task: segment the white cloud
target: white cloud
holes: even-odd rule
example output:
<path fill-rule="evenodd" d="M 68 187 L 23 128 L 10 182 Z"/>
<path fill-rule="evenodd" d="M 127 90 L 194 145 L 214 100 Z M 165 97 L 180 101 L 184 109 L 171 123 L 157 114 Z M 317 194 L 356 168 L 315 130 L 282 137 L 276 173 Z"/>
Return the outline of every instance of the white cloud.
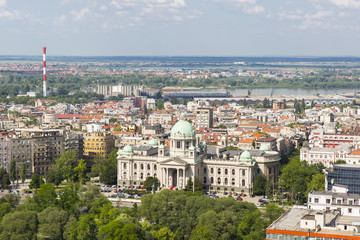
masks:
<path fill-rule="evenodd" d="M 73 10 L 69 13 L 73 16 L 74 20 L 75 20 L 79 21 L 84 19 L 86 16 L 90 14 L 90 10 L 88 8 L 84 8 L 80 10 Z"/>
<path fill-rule="evenodd" d="M 345 8 L 360 8 L 360 1 L 358 0 L 330 0 L 330 2 L 338 7 Z"/>
<path fill-rule="evenodd" d="M 243 12 L 247 14 L 256 14 L 265 13 L 266 11 L 264 7 L 258 4 L 257 5 L 257 0 L 213 0 L 221 4 L 226 4 L 240 8 L 242 11 Z M 269 12 L 267 12 L 268 17 L 269 16 Z"/>
<path fill-rule="evenodd" d="M 7 0 L 0 0 L 0 8 L 6 7 L 7 3 Z"/>

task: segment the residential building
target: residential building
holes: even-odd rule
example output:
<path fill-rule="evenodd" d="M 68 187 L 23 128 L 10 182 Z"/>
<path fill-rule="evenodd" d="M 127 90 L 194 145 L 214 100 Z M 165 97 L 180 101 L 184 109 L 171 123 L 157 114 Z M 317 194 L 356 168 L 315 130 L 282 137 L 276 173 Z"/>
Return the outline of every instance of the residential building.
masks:
<path fill-rule="evenodd" d="M 91 133 L 86 133 L 84 136 L 84 156 L 88 167 L 91 167 L 93 164 L 96 157 L 108 158 L 107 157 L 115 147 L 115 139 L 110 133 L 106 132 L 93 132 Z"/>
<path fill-rule="evenodd" d="M 208 107 L 198 107 L 196 111 L 196 127 L 199 128 L 212 128 L 213 126 L 213 112 L 212 108 Z"/>

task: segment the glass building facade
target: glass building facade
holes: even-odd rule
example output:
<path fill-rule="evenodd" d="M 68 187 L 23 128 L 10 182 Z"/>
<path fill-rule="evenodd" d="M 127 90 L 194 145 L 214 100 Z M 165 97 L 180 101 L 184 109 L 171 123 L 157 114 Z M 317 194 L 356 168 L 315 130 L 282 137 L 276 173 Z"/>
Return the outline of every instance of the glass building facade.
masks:
<path fill-rule="evenodd" d="M 351 193 L 360 194 L 360 165 L 352 165 L 338 164 L 340 165 L 335 165 L 334 164 L 333 169 L 327 169 L 326 172 L 326 181 L 325 186 L 326 190 L 327 190 L 331 191 L 334 185 L 343 185 L 347 186 L 348 190 L 348 193 Z"/>

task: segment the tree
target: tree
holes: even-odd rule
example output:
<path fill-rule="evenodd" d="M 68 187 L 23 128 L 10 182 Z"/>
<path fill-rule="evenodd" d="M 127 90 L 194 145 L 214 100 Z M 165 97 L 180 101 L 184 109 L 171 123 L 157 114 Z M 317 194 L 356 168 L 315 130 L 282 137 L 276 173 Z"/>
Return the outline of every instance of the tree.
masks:
<path fill-rule="evenodd" d="M 116 123 L 117 122 L 117 118 L 113 117 L 109 119 L 109 123 Z"/>
<path fill-rule="evenodd" d="M 0 169 L 0 185 L 1 189 L 4 189 L 5 188 L 10 184 L 9 175 L 6 170 L 7 169 L 1 168 Z"/>
<path fill-rule="evenodd" d="M 157 109 L 162 110 L 164 109 L 164 102 L 160 100 L 157 100 L 156 103 Z"/>
<path fill-rule="evenodd" d="M 315 106 L 315 105 L 314 101 L 311 101 L 311 106 L 309 107 L 314 108 Z"/>
<path fill-rule="evenodd" d="M 305 101 L 303 97 L 302 101 L 301 106 L 302 111 L 305 111 L 306 107 Z"/>
<path fill-rule="evenodd" d="M 265 195 L 266 188 L 267 182 L 267 180 L 265 176 L 261 174 L 255 177 L 253 185 L 253 194 L 258 195 Z"/>
<path fill-rule="evenodd" d="M 43 179 L 42 179 L 38 173 L 34 173 L 32 176 L 31 181 L 29 185 L 30 188 L 34 189 L 38 189 L 40 186 L 40 185 L 44 183 Z"/>
<path fill-rule="evenodd" d="M 30 211 L 15 211 L 4 216 L 1 222 L 1 227 L 2 231 L 1 235 L 1 239 L 36 239 L 36 235 L 38 226 L 38 220 L 36 212 Z"/>
<path fill-rule="evenodd" d="M 201 191 L 203 190 L 201 181 L 196 177 L 195 178 L 195 186 L 193 186 L 193 182 L 191 176 L 188 180 L 186 185 L 185 188 L 186 191 L 193 191 L 193 188 L 195 192 L 197 191 Z"/>
<path fill-rule="evenodd" d="M 117 149 L 113 149 L 111 153 L 109 155 L 107 159 L 103 160 L 104 164 L 101 165 L 103 166 L 100 166 L 100 182 L 105 183 L 103 184 L 113 185 L 118 183 L 116 183 L 117 179 Z"/>
<path fill-rule="evenodd" d="M 77 239 L 80 240 L 87 240 L 96 239 L 97 227 L 94 219 L 91 215 L 87 214 L 86 214 L 81 217 L 76 225 L 77 229 Z"/>
<path fill-rule="evenodd" d="M 67 181 L 71 181 L 74 174 L 74 170 L 78 163 L 76 151 L 72 150 L 71 150 L 64 152 L 55 162 L 55 163 L 52 168 L 53 170 L 58 171 L 59 171 L 63 179 L 66 179 Z"/>
<path fill-rule="evenodd" d="M 156 231 L 155 230 L 151 231 L 151 232 L 155 239 L 156 240 L 175 240 L 176 238 L 176 234 L 175 234 L 167 227 L 163 227 Z"/>
<path fill-rule="evenodd" d="M 78 210 L 77 211 L 76 205 L 79 201 L 80 200 L 79 195 L 79 183 L 70 183 L 69 185 L 65 187 L 60 191 L 59 190 L 59 195 L 58 206 L 62 208 L 62 209 L 66 211 L 70 214 L 76 214 Z"/>
<path fill-rule="evenodd" d="M 59 186 L 63 180 L 62 176 L 60 172 L 61 171 L 55 170 L 51 170 L 46 173 L 46 182 L 48 183 L 52 183 L 56 185 L 57 186 Z"/>
<path fill-rule="evenodd" d="M 24 183 L 26 178 L 26 166 L 24 162 L 22 162 L 20 166 L 20 175 L 22 183 Z"/>
<path fill-rule="evenodd" d="M 147 177 L 143 184 L 144 188 L 145 189 L 149 191 L 151 191 L 154 185 L 155 189 L 158 189 L 160 182 L 157 177 L 148 176 L 150 177 Z"/>
<path fill-rule="evenodd" d="M 17 173 L 16 166 L 16 162 L 13 158 L 10 163 L 10 179 L 13 183 L 14 184 L 15 184 L 15 180 L 17 180 Z"/>
<path fill-rule="evenodd" d="M 321 191 L 325 190 L 325 175 L 320 173 L 316 173 L 318 174 L 313 175 L 311 179 L 311 182 L 309 182 L 307 188 L 307 192 L 310 192 L 312 190 L 317 191 Z"/>
<path fill-rule="evenodd" d="M 196 225 L 196 227 L 192 232 L 191 238 L 189 239 L 194 240 L 206 240 L 213 239 L 213 238 L 210 231 L 209 231 L 207 227 L 200 223 Z"/>
<path fill-rule="evenodd" d="M 74 170 L 73 180 L 74 182 L 78 181 L 82 184 L 84 184 L 88 179 L 87 175 L 86 173 L 87 169 L 86 165 L 85 160 L 81 159 L 78 164 L 78 165 Z"/>
<path fill-rule="evenodd" d="M 264 216 L 268 221 L 269 225 L 270 224 L 283 214 L 285 210 L 274 203 L 269 203 L 271 204 L 267 204 L 265 208 Z"/>
<path fill-rule="evenodd" d="M 37 236 L 38 239 L 59 239 L 59 240 L 63 239 L 63 235 L 68 218 L 68 216 L 67 212 L 63 210 L 59 210 L 58 208 L 54 207 L 48 207 L 40 213 L 38 214 L 39 226 Z"/>

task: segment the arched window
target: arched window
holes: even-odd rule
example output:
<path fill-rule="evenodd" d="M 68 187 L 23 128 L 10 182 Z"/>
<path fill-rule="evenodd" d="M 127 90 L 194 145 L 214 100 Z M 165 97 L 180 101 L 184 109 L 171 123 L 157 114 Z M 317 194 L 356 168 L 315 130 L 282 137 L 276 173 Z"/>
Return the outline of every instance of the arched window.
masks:
<path fill-rule="evenodd" d="M 134 169 L 137 169 L 137 165 L 138 164 L 134 163 Z"/>
<path fill-rule="evenodd" d="M 225 173 L 227 176 L 228 173 L 228 169 L 225 169 Z"/>
<path fill-rule="evenodd" d="M 144 168 L 143 164 L 141 164 L 140 167 L 141 170 L 145 169 Z"/>
<path fill-rule="evenodd" d="M 157 165 L 155 163 L 154 168 L 155 172 L 157 169 Z"/>
<path fill-rule="evenodd" d="M 225 178 L 225 185 L 228 185 L 228 178 Z"/>
<path fill-rule="evenodd" d="M 217 182 L 219 186 L 221 183 L 221 178 L 218 178 Z"/>
<path fill-rule="evenodd" d="M 242 170 L 242 176 L 245 176 L 245 170 Z"/>
<path fill-rule="evenodd" d="M 211 184 L 215 183 L 214 182 L 214 178 L 212 176 L 210 179 Z"/>
<path fill-rule="evenodd" d="M 245 180 L 243 178 L 242 183 L 243 188 L 245 185 Z"/>
<path fill-rule="evenodd" d="M 232 169 L 232 175 L 235 175 L 235 169 Z"/>
<path fill-rule="evenodd" d="M 232 185 L 235 185 L 235 179 L 233 177 L 232 181 Z"/>
<path fill-rule="evenodd" d="M 143 177 L 143 173 L 140 174 L 140 178 L 142 181 Z"/>
<path fill-rule="evenodd" d="M 126 163 L 123 164 L 124 168 L 125 170 L 127 166 L 127 164 Z"/>
<path fill-rule="evenodd" d="M 150 170 L 151 166 L 150 168 L 150 164 L 147 164 L 147 170 Z"/>
<path fill-rule="evenodd" d="M 210 170 L 211 175 L 212 174 L 214 173 L 214 169 L 212 167 Z"/>
<path fill-rule="evenodd" d="M 147 173 L 147 176 L 150 176 L 150 173 Z"/>
<path fill-rule="evenodd" d="M 154 178 L 158 177 L 157 176 L 156 172 L 154 175 Z"/>
<path fill-rule="evenodd" d="M 137 179 L 137 172 L 134 172 L 134 179 Z"/>
<path fill-rule="evenodd" d="M 221 170 L 222 169 L 218 168 L 218 174 L 221 174 Z"/>
<path fill-rule="evenodd" d="M 206 177 L 204 177 L 204 181 L 203 179 L 204 184 L 206 184 Z"/>

